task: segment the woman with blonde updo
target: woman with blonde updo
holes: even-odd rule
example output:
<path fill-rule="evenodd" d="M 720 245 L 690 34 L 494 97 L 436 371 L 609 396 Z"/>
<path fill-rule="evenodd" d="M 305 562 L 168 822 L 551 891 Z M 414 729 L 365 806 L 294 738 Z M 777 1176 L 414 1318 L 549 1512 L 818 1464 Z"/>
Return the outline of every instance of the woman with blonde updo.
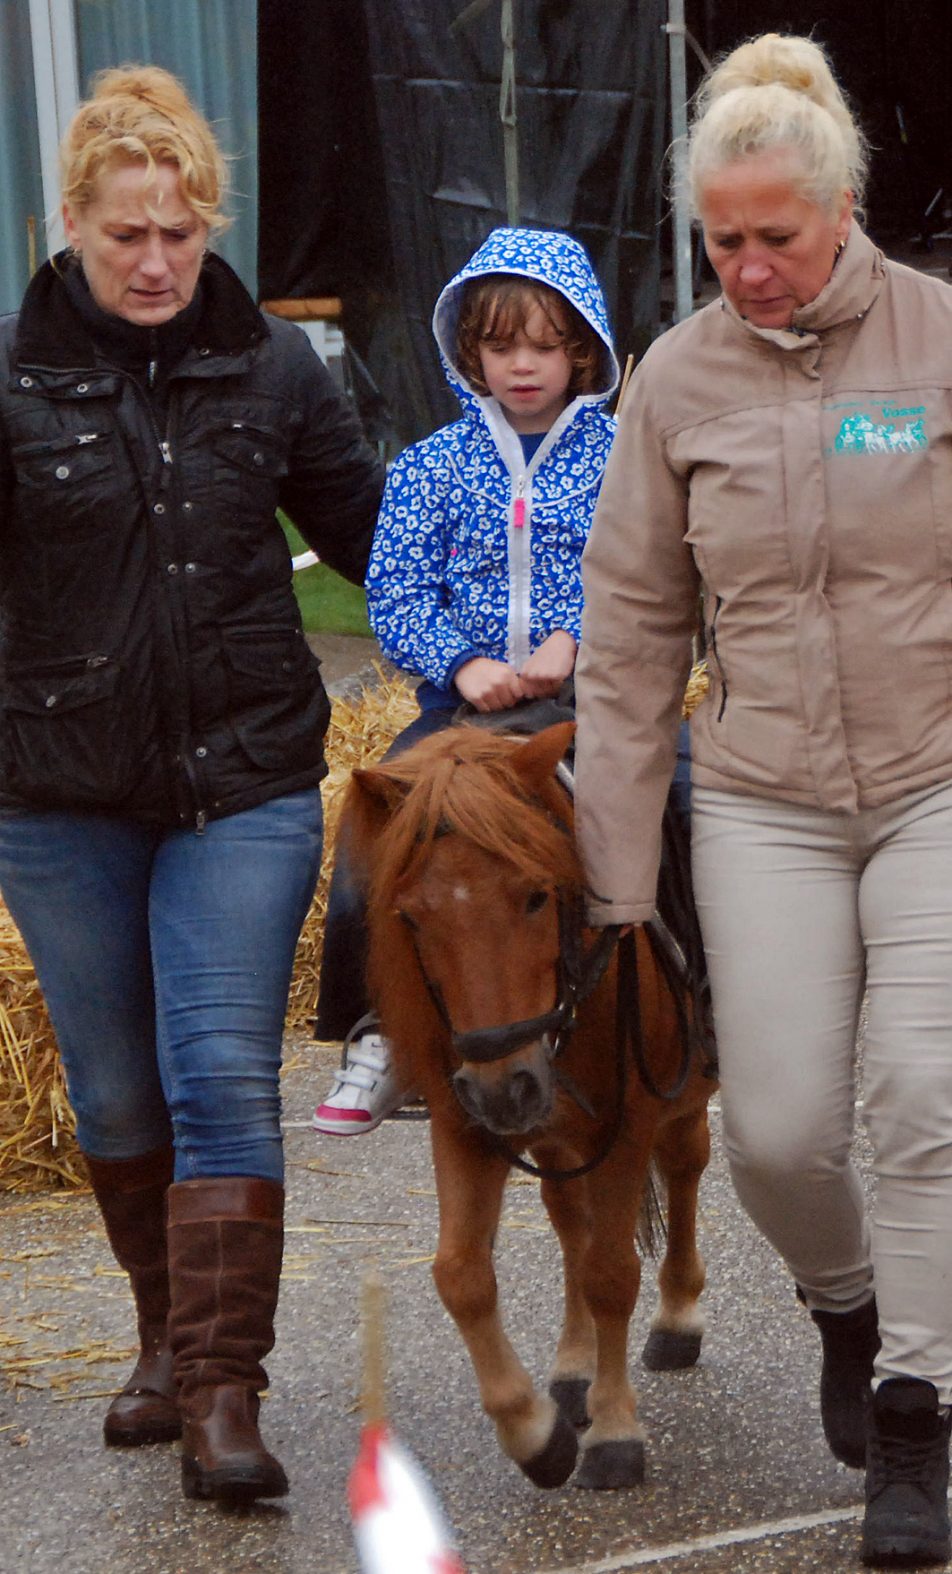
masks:
<path fill-rule="evenodd" d="M 883 258 L 856 221 L 866 165 L 865 146 L 820 47 L 808 39 L 767 35 L 737 48 L 703 83 L 688 143 L 690 194 L 722 295 L 651 347 L 628 389 L 583 565 L 585 610 L 578 668 L 577 812 L 597 924 L 640 924 L 653 913 L 662 816 L 700 598 L 703 609 L 711 691 L 691 720 L 693 861 L 722 1065 L 725 1145 L 744 1207 L 785 1260 L 822 1338 L 821 1416 L 832 1453 L 868 1473 L 863 1555 L 868 1563 L 944 1562 L 950 1553 L 947 1507 L 952 1357 L 952 535 L 952 290 Z M 871 1220 L 850 1154 L 855 1104 L 854 1051 L 863 992 L 868 995 L 863 1106 L 878 1184 Z"/>
<path fill-rule="evenodd" d="M 239 1502 L 285 1494 L 288 1480 L 257 1431 L 263 1356 L 271 1349 L 282 1252 L 284 1199 L 279 1080 L 283 1023 L 295 945 L 313 892 L 323 842 L 320 792 L 328 701 L 301 628 L 278 504 L 330 565 L 362 584 L 382 488 L 382 472 L 351 411 L 299 328 L 265 316 L 208 242 L 224 225 L 225 163 L 209 127 L 176 79 L 156 67 L 126 67 L 101 74 L 63 139 L 63 210 L 69 247 L 36 272 L 19 312 L 0 324 L 0 889 L 34 961 L 61 1050 L 82 1149 L 114 1253 L 133 1284 L 141 1348 L 132 1376 L 105 1416 L 105 1442 L 129 1447 L 181 1437 L 185 1495 Z"/>

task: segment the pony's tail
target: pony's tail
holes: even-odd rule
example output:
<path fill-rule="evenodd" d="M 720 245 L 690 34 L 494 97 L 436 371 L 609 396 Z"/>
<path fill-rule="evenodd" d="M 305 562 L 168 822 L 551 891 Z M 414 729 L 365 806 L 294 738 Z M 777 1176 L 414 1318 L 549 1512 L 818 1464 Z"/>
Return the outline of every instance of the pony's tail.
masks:
<path fill-rule="evenodd" d="M 656 1259 L 665 1245 L 667 1234 L 666 1216 L 664 1207 L 665 1189 L 661 1172 L 655 1161 L 651 1161 L 647 1175 L 642 1197 L 636 1234 L 636 1244 L 641 1255 Z"/>

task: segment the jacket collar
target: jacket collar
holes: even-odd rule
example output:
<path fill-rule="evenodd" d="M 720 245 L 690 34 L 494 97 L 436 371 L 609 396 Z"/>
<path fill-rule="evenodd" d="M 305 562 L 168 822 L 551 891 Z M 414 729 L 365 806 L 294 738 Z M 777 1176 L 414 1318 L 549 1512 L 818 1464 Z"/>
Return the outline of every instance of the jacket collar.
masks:
<path fill-rule="evenodd" d="M 795 311 L 790 328 L 784 329 L 759 328 L 741 316 L 726 298 L 722 298 L 723 308 L 744 331 L 784 349 L 798 349 L 805 341 L 815 343 L 817 335 L 864 316 L 876 300 L 885 279 L 885 266 L 882 254 L 853 219 L 846 244 L 825 286 L 815 298 Z"/>
<path fill-rule="evenodd" d="M 27 289 L 19 315 L 13 353 L 15 367 L 63 371 L 94 367 L 101 355 L 88 325 L 71 301 L 61 275 L 67 263 L 66 253 L 60 253 L 38 269 Z M 201 308 L 191 343 L 203 358 L 203 366 L 211 358 L 239 356 L 269 334 L 267 324 L 232 268 L 214 253 L 205 260 L 201 274 L 202 293 Z"/>

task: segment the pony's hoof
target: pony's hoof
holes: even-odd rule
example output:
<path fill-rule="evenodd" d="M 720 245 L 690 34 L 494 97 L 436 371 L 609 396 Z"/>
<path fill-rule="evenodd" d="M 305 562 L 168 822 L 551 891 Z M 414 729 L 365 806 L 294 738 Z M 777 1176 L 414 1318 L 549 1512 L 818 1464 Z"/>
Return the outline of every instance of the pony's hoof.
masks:
<path fill-rule="evenodd" d="M 553 1431 L 541 1452 L 528 1461 L 520 1462 L 520 1467 L 533 1484 L 542 1489 L 553 1489 L 563 1485 L 569 1478 L 574 1470 L 578 1454 L 578 1444 L 574 1427 L 558 1410 Z"/>
<path fill-rule="evenodd" d="M 560 1412 L 569 1423 L 577 1429 L 585 1429 L 590 1423 L 587 1407 L 587 1396 L 591 1381 L 584 1378 L 557 1378 L 549 1384 L 549 1395 L 557 1404 Z"/>
<path fill-rule="evenodd" d="M 639 1485 L 644 1482 L 645 1468 L 644 1443 L 637 1438 L 594 1444 L 582 1451 L 582 1458 L 573 1484 L 581 1489 L 606 1490 L 627 1488 Z"/>
<path fill-rule="evenodd" d="M 699 1333 L 681 1333 L 655 1328 L 649 1335 L 642 1354 L 643 1364 L 651 1371 L 668 1371 L 688 1368 L 696 1364 L 700 1354 L 702 1338 Z"/>

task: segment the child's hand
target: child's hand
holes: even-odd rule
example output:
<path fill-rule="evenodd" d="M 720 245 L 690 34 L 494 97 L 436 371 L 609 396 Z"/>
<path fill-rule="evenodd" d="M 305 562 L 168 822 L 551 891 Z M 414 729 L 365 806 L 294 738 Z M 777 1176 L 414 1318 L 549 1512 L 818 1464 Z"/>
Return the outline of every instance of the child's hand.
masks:
<path fill-rule="evenodd" d="M 455 685 L 464 698 L 480 712 L 489 712 L 508 709 L 527 696 L 528 692 L 518 673 L 506 663 L 490 658 L 477 657 L 460 667 L 454 677 Z"/>
<path fill-rule="evenodd" d="M 575 639 L 565 630 L 555 630 L 533 653 L 521 670 L 520 674 L 527 696 L 534 698 L 556 697 L 563 681 L 574 669 L 577 648 Z"/>

